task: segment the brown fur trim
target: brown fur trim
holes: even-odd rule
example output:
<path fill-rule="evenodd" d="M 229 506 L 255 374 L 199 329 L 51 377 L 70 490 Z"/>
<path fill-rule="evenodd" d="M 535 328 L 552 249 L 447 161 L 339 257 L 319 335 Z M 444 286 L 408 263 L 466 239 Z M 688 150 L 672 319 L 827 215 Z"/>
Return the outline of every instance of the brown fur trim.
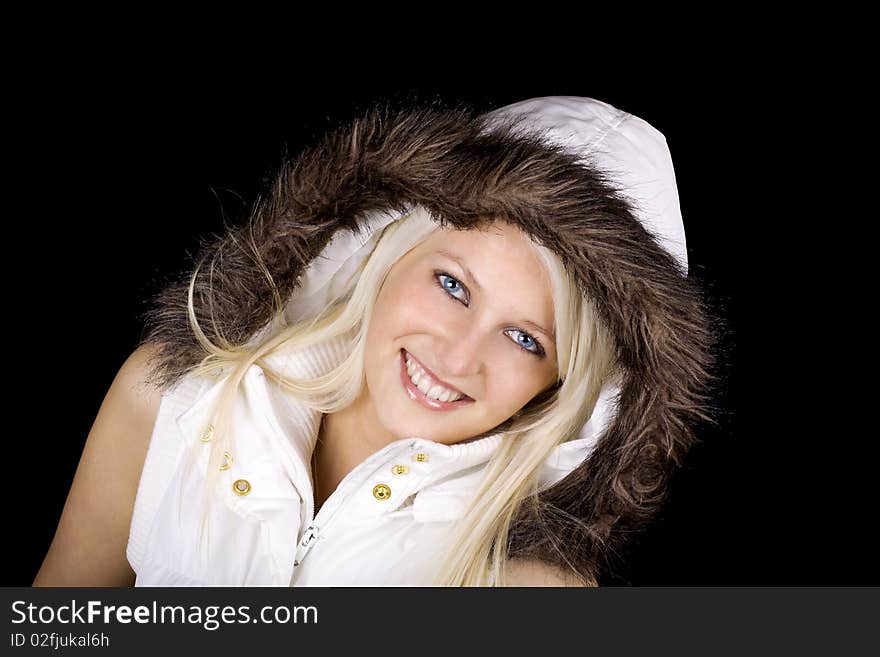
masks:
<path fill-rule="evenodd" d="M 586 462 L 523 508 L 511 529 L 510 556 L 532 557 L 575 569 L 587 580 L 599 575 L 607 561 L 660 510 L 669 477 L 696 440 L 692 426 L 700 420 L 712 422 L 707 402 L 716 333 L 696 283 L 635 217 L 629 204 L 608 179 L 579 157 L 534 135 L 515 132 L 511 122 L 488 129 L 484 119 L 465 109 L 373 107 L 349 125 L 333 130 L 283 167 L 268 194 L 258 200 L 250 219 L 205 246 L 193 298 L 199 323 L 213 342 L 221 331 L 232 344 L 242 344 L 277 313 L 270 285 L 248 251 L 246 233 L 252 237 L 282 299 L 291 296 L 306 265 L 322 251 L 336 230 L 357 230 L 366 211 L 423 205 L 440 223 L 466 229 L 498 217 L 514 223 L 560 256 L 598 308 L 616 341 L 619 361 L 625 369 L 617 416 Z M 205 355 L 192 334 L 186 312 L 189 272 L 154 296 L 145 318 L 148 331 L 143 341 L 162 345 L 153 375 L 168 387 Z M 218 267 L 211 273 L 206 266 L 216 254 Z"/>

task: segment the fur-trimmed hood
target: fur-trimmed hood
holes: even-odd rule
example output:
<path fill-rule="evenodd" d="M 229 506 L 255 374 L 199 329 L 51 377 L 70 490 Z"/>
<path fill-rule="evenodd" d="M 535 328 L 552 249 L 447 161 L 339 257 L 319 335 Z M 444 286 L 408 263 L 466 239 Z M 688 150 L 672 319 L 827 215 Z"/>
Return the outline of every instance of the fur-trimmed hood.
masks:
<path fill-rule="evenodd" d="M 274 292 L 245 244 L 254 241 L 289 314 L 319 300 L 346 263 L 378 228 L 419 204 L 442 224 L 464 229 L 477 226 L 488 217 L 503 217 L 558 254 L 596 306 L 613 337 L 623 374 L 619 381 L 609 381 L 579 439 L 560 446 L 558 471 L 533 505 L 525 505 L 511 528 L 509 554 L 577 565 L 579 572 L 598 575 L 634 532 L 643 528 L 661 506 L 669 476 L 695 441 L 694 426 L 700 420 L 710 421 L 707 389 L 712 376 L 715 331 L 696 282 L 687 275 L 686 246 L 671 158 L 663 135 L 641 119 L 594 99 L 566 96 L 531 99 L 479 116 L 465 109 L 373 108 L 348 125 L 337 128 L 284 164 L 268 193 L 258 200 L 249 220 L 204 246 L 196 259 L 204 263 L 219 255 L 213 268 L 200 268 L 192 298 L 199 323 L 213 341 L 212 325 L 236 345 L 248 342 L 274 318 Z M 163 346 L 153 368 L 154 380 L 168 388 L 206 355 L 189 326 L 187 307 L 189 271 L 152 298 L 143 341 Z"/>

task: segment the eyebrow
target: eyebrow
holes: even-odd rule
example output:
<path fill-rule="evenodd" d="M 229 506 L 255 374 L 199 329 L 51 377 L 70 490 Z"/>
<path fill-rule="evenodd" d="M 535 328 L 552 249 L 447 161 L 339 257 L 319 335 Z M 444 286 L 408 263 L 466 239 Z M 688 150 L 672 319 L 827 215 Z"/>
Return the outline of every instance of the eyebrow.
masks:
<path fill-rule="evenodd" d="M 472 284 L 483 294 L 485 291 L 467 266 L 461 258 L 455 254 L 444 249 L 439 249 L 435 252 L 452 260 L 458 264 Z M 536 331 L 541 333 L 555 343 L 555 335 L 546 329 L 535 323 L 529 320 L 521 320 L 521 323 Z"/>

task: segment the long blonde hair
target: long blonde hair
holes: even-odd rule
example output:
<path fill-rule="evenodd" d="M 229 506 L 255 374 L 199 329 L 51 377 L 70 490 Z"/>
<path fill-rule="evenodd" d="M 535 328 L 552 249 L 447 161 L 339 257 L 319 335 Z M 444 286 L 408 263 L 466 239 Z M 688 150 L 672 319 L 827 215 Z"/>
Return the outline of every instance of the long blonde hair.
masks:
<path fill-rule="evenodd" d="M 448 549 L 432 584 L 439 586 L 504 586 L 509 529 L 518 509 L 538 492 L 538 472 L 552 448 L 576 436 L 591 415 L 604 382 L 615 367 L 613 341 L 601 323 L 595 305 L 581 293 L 575 281 L 552 250 L 532 241 L 532 245 L 550 277 L 553 294 L 559 374 L 555 385 L 531 401 L 516 414 L 489 432 L 502 434 L 500 445 L 485 467 L 485 475 L 463 516 L 451 526 Z M 287 323 L 281 298 L 275 293 L 276 312 L 273 321 L 244 345 L 232 345 L 220 335 L 217 346 L 208 339 L 197 323 L 193 305 L 193 287 L 200 267 L 196 267 L 189 285 L 188 314 L 191 327 L 207 354 L 186 376 L 228 374 L 214 408 L 214 439 L 211 443 L 199 540 L 204 541 L 208 512 L 224 451 L 231 451 L 232 436 L 228 430 L 232 401 L 245 374 L 254 363 L 262 367 L 266 376 L 310 408 L 324 414 L 340 411 L 355 401 L 365 384 L 363 352 L 374 305 L 385 279 L 398 259 L 429 237 L 441 224 L 419 206 L 384 228 L 372 252 L 342 286 L 335 298 L 315 315 Z M 342 337 L 348 346 L 346 359 L 323 375 L 313 379 L 296 379 L 276 371 L 267 358 L 281 349 L 302 349 Z M 253 242 L 248 248 L 259 264 L 260 256 Z M 191 457 L 188 467 L 194 466 L 195 457 Z M 268 270 L 261 266 L 271 284 Z"/>

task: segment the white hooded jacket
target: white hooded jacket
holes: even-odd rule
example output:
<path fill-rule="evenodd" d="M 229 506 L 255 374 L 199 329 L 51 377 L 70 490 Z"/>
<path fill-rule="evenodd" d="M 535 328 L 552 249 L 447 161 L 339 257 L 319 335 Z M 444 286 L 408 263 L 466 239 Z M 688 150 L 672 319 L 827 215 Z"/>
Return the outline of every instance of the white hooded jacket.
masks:
<path fill-rule="evenodd" d="M 453 522 L 460 517 L 501 437 L 494 435 L 450 446 L 416 436 L 394 441 L 353 468 L 315 515 L 310 463 L 322 416 L 288 396 L 254 364 L 243 379 L 232 415 L 235 448 L 214 493 L 224 503 L 213 507 L 205 550 L 198 549 L 199 507 L 186 501 L 199 498 L 208 462 L 212 407 L 225 377 L 184 377 L 164 392 L 138 488 L 126 554 L 137 576 L 136 586 L 322 586 L 429 585 Z M 686 246 L 671 158 L 663 135 L 641 119 L 594 99 L 562 96 L 531 99 L 493 112 L 491 117 L 525 116 L 547 139 L 588 156 L 626 190 L 639 219 L 687 272 Z M 398 210 L 383 209 L 364 213 L 360 233 L 338 230 L 317 258 L 312 259 L 284 310 L 289 322 L 314 315 L 371 251 L 382 228 L 402 215 Z M 546 460 L 539 478 L 542 491 L 558 482 L 586 461 L 615 415 L 621 381 L 608 380 L 591 417 L 577 437 L 556 447 Z M 268 358 L 274 370 L 295 377 L 319 376 L 346 357 L 342 341 L 298 351 L 279 351 Z M 203 450 L 198 469 L 186 474 L 183 457 L 192 450 Z"/>

